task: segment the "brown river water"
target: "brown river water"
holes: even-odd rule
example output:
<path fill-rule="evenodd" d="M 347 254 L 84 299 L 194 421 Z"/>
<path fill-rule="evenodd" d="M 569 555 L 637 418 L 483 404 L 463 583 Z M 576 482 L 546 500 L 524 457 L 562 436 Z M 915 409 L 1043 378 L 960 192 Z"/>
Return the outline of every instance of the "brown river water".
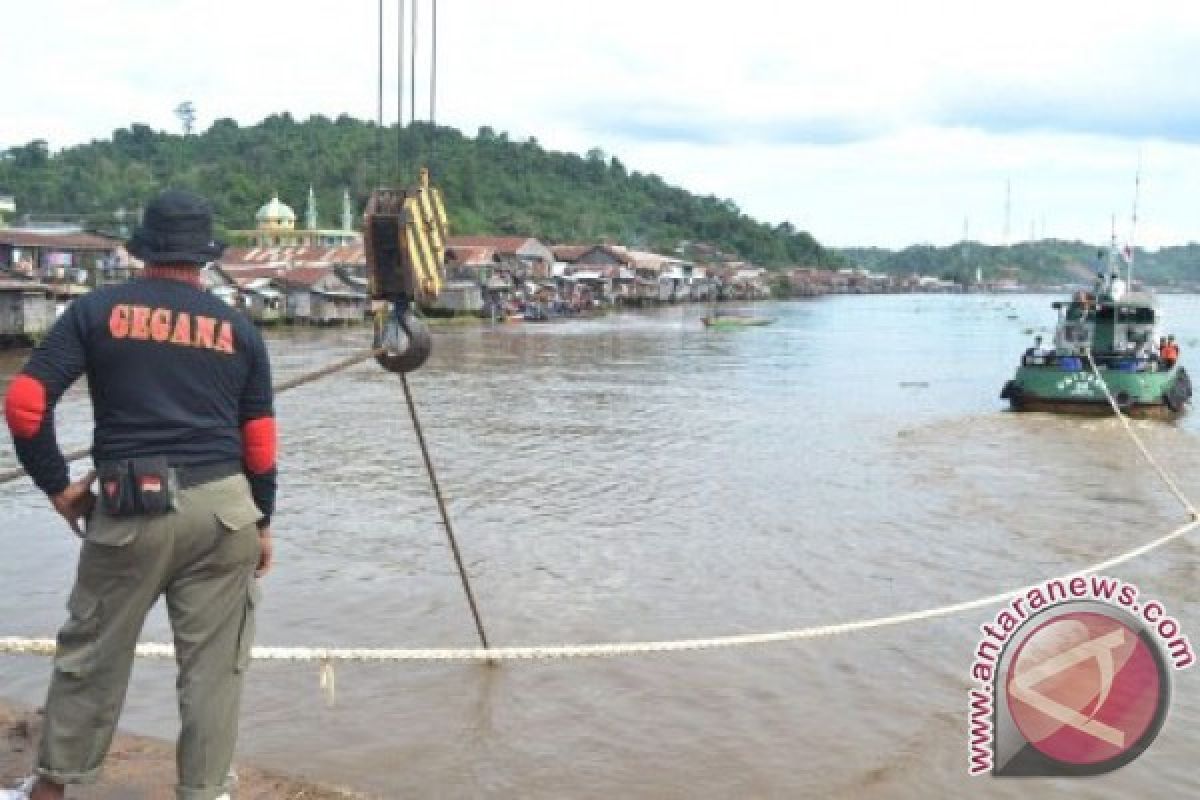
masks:
<path fill-rule="evenodd" d="M 410 379 L 490 637 L 497 644 L 523 645 L 687 638 L 796 628 L 937 606 L 1032 583 L 1123 552 L 1179 525 L 1183 513 L 1112 420 L 1008 414 L 997 395 L 1035 329 L 1052 323 L 1051 296 L 915 296 L 836 297 L 757 307 L 778 318 L 772 327 L 706 333 L 694 307 L 541 325 L 483 326 L 439 331 L 431 363 Z M 352 664 L 338 667 L 336 704 L 325 703 L 314 664 L 257 663 L 249 675 L 239 751 L 243 759 L 394 798 L 876 798 L 1199 797 L 1200 676 L 1178 672 L 1168 724 L 1152 747 L 1133 764 L 1101 778 L 1009 780 L 967 777 L 966 698 L 979 627 L 996 613 L 991 607 L 924 622 L 803 642 L 716 651 L 594 660 L 476 664 Z M 476 638 L 396 381 L 371 364 L 279 397 L 282 491 L 276 525 L 277 568 L 266 581 L 258 644 L 380 647 L 471 646 Z M 26 481 L 0 488 L 0 635 L 47 636 L 60 625 L 78 546 Z M 1189 633 L 1200 637 L 1199 533 L 1112 571 L 1161 600 Z M 173 667 L 144 661 L 137 667 L 122 725 L 133 732 L 174 737 Z M 277 377 L 284 378 L 364 347 L 365 330 L 269 332 Z M 1175 423 L 1136 423 L 1140 432 L 1188 493 L 1200 498 L 1200 415 Z M 45 659 L 0 657 L 0 696 L 33 705 L 41 702 L 50 669 Z M 1163 300 L 1187 363 L 1200 345 L 1200 299 L 1174 295 Z M 60 407 L 60 440 L 68 447 L 86 443 L 91 414 L 82 390 L 72 390 Z M 167 641 L 165 615 L 154 610 L 142 638 Z M 20 365 L 22 353 L 0 353 L 0 385 Z M 0 468 L 14 461 L 5 443 Z"/>

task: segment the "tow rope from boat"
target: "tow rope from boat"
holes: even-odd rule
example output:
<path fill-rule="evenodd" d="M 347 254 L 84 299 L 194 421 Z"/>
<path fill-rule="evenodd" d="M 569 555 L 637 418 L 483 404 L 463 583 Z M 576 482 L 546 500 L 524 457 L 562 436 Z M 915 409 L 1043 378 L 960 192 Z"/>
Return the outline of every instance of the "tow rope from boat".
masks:
<path fill-rule="evenodd" d="M 1116 416 L 1133 442 L 1149 465 L 1156 471 L 1164 483 L 1192 518 L 1194 520 L 1198 518 L 1197 510 L 1186 495 L 1182 491 L 1174 479 L 1150 452 L 1134 429 L 1128 418 L 1121 409 L 1120 405 L 1111 392 L 1092 355 L 1088 349 L 1084 354 L 1090 368 Z"/>
<path fill-rule="evenodd" d="M 261 661 L 299 661 L 320 663 L 321 687 L 331 694 L 335 685 L 334 662 L 414 662 L 543 660 L 615 657 L 742 647 L 830 637 L 885 628 L 939 618 L 1005 602 L 1039 584 L 1032 584 L 965 601 L 916 611 L 781 631 L 669 640 L 579 644 L 489 647 L 470 586 L 463 581 L 483 648 L 389 648 L 253 647 L 251 657 Z M 1130 550 L 1062 576 L 1061 580 L 1105 571 L 1160 548 L 1200 527 L 1200 514 L 1165 468 L 1156 460 L 1128 422 L 1089 354 L 1088 361 L 1117 417 L 1141 453 L 1192 518 L 1187 522 L 1159 537 Z M 406 400 L 438 504 L 462 577 L 466 574 L 432 464 L 406 376 L 401 375 Z M 276 392 L 288 391 L 373 358 L 378 354 L 372 349 L 278 384 Z M 51 638 L 0 637 L 0 654 L 54 656 L 57 642 Z M 138 643 L 135 655 L 151 659 L 173 659 L 173 645 L 160 643 Z M 25 474 L 19 469 L 0 473 L 0 485 Z M 88 450 L 70 453 L 70 460 L 86 457 Z"/>
<path fill-rule="evenodd" d="M 881 629 L 948 616 L 1005 602 L 1040 584 L 1030 584 L 970 600 L 915 611 L 782 631 L 669 640 L 579 644 L 489 647 L 465 571 L 416 412 L 416 408 L 405 376 L 401 374 L 406 400 L 438 504 L 460 572 L 483 647 L 431 648 L 344 648 L 255 646 L 251 654 L 253 660 L 319 662 L 321 685 L 331 702 L 335 685 L 334 662 L 496 662 L 500 661 L 602 658 L 720 649 L 816 639 Z M 1165 468 L 1156 460 L 1128 422 L 1089 354 L 1088 361 L 1115 413 L 1141 453 L 1190 516 L 1190 520 L 1159 537 L 1130 550 L 1062 576 L 1060 580 L 1102 572 L 1160 548 L 1200 527 L 1200 514 Z M 54 656 L 57 642 L 51 638 L 0 637 L 0 654 Z M 377 351 L 370 350 L 278 384 L 276 392 L 288 391 L 377 356 Z M 160 643 L 138 643 L 135 655 L 150 659 L 174 659 L 173 645 Z M 24 474 L 19 469 L 0 474 L 0 484 Z M 71 460 L 86 457 L 87 450 L 72 453 Z"/>
<path fill-rule="evenodd" d="M 414 649 L 285 647 L 255 646 L 250 656 L 255 660 L 318 662 L 321 666 L 322 683 L 329 683 L 333 680 L 332 668 L 333 662 L 400 662 L 497 661 L 596 658 L 708 650 L 823 638 L 885 628 L 943 617 L 1005 602 L 1044 583 L 1040 582 L 970 600 L 917 611 L 782 631 L 674 640 L 555 645 L 515 646 L 484 648 L 420 648 Z M 1200 520 L 1194 519 L 1141 546 L 1062 576 L 1058 580 L 1098 573 L 1125 563 L 1168 544 L 1200 526 Z M 0 637 L 0 653 L 24 655 L 53 656 L 57 647 L 53 638 Z M 137 657 L 156 659 L 172 659 L 175 653 L 171 644 L 139 643 L 136 650 Z"/>
<path fill-rule="evenodd" d="M 251 658 L 262 661 L 299 661 L 320 663 L 321 687 L 331 694 L 334 686 L 334 662 L 414 662 L 543 660 L 615 657 L 719 649 L 823 638 L 891 627 L 948 616 L 1004 602 L 1039 585 L 1030 584 L 974 599 L 911 612 L 780 631 L 686 639 L 582 644 L 488 647 L 472 594 L 466 586 L 483 648 L 344 648 L 255 646 Z M 1119 419 L 1140 451 L 1191 516 L 1190 520 L 1165 534 L 1138 547 L 1062 576 L 1061 580 L 1106 571 L 1162 547 L 1200 527 L 1200 521 L 1192 503 L 1145 446 L 1127 421 L 1089 356 L 1089 362 Z M 53 638 L 4 637 L 0 639 L 0 654 L 53 656 L 57 647 Z M 406 398 L 445 524 L 449 526 L 448 514 L 436 480 L 410 390 L 402 374 Z M 375 356 L 369 351 L 281 384 L 277 390 L 286 391 Z M 139 643 L 135 652 L 139 658 L 168 659 L 175 657 L 170 644 Z M 462 562 L 456 544 L 452 544 L 458 564 Z"/>

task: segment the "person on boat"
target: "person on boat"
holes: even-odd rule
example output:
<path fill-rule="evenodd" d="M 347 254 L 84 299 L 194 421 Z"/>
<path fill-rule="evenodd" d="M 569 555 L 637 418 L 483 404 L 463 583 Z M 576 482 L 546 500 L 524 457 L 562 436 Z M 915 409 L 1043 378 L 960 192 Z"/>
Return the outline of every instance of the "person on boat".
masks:
<path fill-rule="evenodd" d="M 1157 350 L 1151 334 L 1148 330 L 1136 341 L 1136 350 L 1135 355 L 1139 362 L 1144 362 L 1146 366 L 1145 368 L 1152 369 L 1152 365 L 1156 358 Z"/>
<path fill-rule="evenodd" d="M 1160 350 L 1160 357 L 1164 365 L 1169 368 L 1174 366 L 1179 357 L 1179 348 L 1175 341 L 1174 335 L 1169 335 Z"/>
<path fill-rule="evenodd" d="M 1043 337 L 1039 335 L 1034 338 L 1034 344 L 1025 351 L 1025 357 L 1026 363 L 1034 364 L 1041 363 L 1044 354 L 1042 348 Z"/>
<path fill-rule="evenodd" d="M 35 772 L 19 789 L 0 790 L 0 800 L 61 800 L 66 785 L 97 781 L 125 699 L 139 633 L 152 606 L 163 596 L 174 636 L 181 731 L 177 742 L 178 797 L 190 800 L 228 800 L 242 687 L 254 633 L 257 584 L 272 566 L 271 516 L 276 494 L 276 435 L 270 367 L 263 339 L 248 318 L 201 288 L 200 269 L 225 249 L 213 236 L 211 205 L 198 195 L 169 189 L 153 198 L 127 249 L 147 265 L 139 279 L 98 289 L 72 302 L 11 384 L 5 399 L 6 418 L 20 463 L 82 542 L 66 622 L 59 633 Z M 74 483 L 56 438 L 54 409 L 65 390 L 86 373 L 95 417 L 92 455 L 96 469 Z M 91 489 L 99 477 L 99 498 Z"/>
<path fill-rule="evenodd" d="M 1110 293 L 1113 301 L 1119 301 L 1125 296 L 1128 286 L 1126 281 L 1120 277 L 1120 273 L 1114 270 L 1109 281 Z"/>

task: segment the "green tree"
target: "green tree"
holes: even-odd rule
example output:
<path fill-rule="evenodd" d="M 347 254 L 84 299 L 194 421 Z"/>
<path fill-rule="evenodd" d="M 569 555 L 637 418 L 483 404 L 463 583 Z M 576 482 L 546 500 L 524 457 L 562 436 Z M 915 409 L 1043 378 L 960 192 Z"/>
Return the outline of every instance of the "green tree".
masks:
<path fill-rule="evenodd" d="M 746 216 L 732 200 L 696 196 L 653 175 L 629 170 L 619 159 L 596 147 L 583 154 L 547 151 L 535 137 L 513 142 L 507 133 L 483 125 L 473 137 L 425 122 L 379 131 L 375 125 L 343 114 L 333 119 L 316 114 L 300 123 L 286 112 L 272 115 L 252 127 L 219 117 L 204 131 L 185 136 L 156 131 L 140 123 L 115 131 L 111 138 L 51 153 L 42 139 L 0 153 L 0 185 L 28 211 L 85 214 L 94 221 L 112 217 L 117 209 L 136 210 L 161 186 L 178 186 L 198 191 L 211 198 L 223 228 L 252 226 L 254 211 L 274 193 L 299 209 L 312 185 L 325 221 L 338 217 L 343 189 L 349 189 L 359 208 L 376 185 L 414 183 L 418 167 L 429 165 L 434 181 L 443 189 L 454 232 L 505 233 L 536 236 L 552 243 L 611 240 L 672 253 L 682 240 L 707 246 L 693 249 L 702 258 L 715 251 L 770 266 L 796 264 L 837 267 L 849 261 L 821 246 L 811 235 L 787 223 L 772 226 Z"/>

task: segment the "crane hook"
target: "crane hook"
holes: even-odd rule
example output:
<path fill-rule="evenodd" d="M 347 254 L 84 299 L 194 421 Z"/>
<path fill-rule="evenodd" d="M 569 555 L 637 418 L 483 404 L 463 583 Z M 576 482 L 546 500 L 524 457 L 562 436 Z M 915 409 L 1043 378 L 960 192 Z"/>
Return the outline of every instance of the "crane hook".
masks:
<path fill-rule="evenodd" d="M 427 360 L 432 350 L 432 336 L 428 325 L 414 313 L 408 303 L 396 303 L 390 314 L 382 313 L 376 316 L 374 330 L 374 346 L 377 351 L 376 360 L 385 370 L 398 373 L 409 373 L 421 367 Z"/>

